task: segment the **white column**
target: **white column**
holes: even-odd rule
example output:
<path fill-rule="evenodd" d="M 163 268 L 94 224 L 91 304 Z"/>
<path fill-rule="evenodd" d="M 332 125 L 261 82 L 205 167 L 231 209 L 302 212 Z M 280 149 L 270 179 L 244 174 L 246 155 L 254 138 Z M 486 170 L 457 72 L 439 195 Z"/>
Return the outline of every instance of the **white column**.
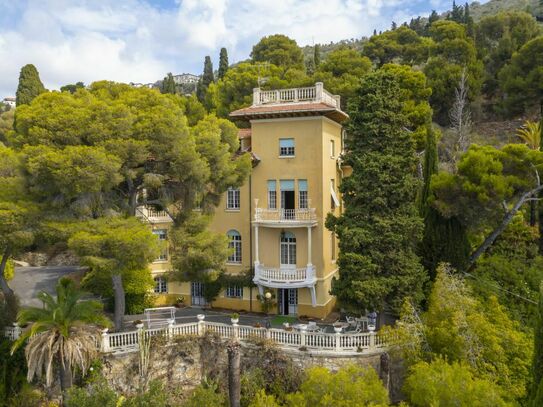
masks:
<path fill-rule="evenodd" d="M 316 294 L 315 285 L 313 285 L 309 287 L 310 293 L 311 295 L 312 307 L 316 307 Z"/>
<path fill-rule="evenodd" d="M 260 105 L 260 88 L 253 88 L 253 106 Z"/>
<path fill-rule="evenodd" d="M 307 265 L 308 267 L 312 266 L 312 234 L 311 227 L 307 227 L 308 235 L 308 255 L 307 253 L 308 260 Z"/>
<path fill-rule="evenodd" d="M 258 233 L 259 229 L 258 225 L 255 225 L 255 265 L 258 264 L 259 264 L 259 237 Z"/>
<path fill-rule="evenodd" d="M 324 90 L 322 82 L 318 82 L 316 83 L 315 84 L 315 93 L 316 91 L 315 99 L 318 101 L 322 101 L 323 97 L 323 90 Z"/>

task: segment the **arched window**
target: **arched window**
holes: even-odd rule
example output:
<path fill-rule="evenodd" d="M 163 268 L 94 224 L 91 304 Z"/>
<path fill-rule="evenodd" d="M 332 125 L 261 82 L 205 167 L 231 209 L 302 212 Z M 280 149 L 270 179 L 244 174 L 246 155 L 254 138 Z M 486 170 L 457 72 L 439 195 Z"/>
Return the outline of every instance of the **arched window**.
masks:
<path fill-rule="evenodd" d="M 280 261 L 281 265 L 296 265 L 296 239 L 294 234 L 290 232 L 281 232 L 280 253 Z"/>
<path fill-rule="evenodd" d="M 241 236 L 239 232 L 235 230 L 231 230 L 226 233 L 229 239 L 229 248 L 233 248 L 233 252 L 228 258 L 229 263 L 242 263 L 242 247 Z"/>

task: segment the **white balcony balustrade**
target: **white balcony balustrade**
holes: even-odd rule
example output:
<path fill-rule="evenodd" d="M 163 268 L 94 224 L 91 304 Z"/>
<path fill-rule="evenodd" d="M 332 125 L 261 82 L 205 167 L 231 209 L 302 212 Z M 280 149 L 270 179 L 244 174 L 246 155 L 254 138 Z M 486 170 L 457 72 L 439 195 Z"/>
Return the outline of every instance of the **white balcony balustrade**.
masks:
<path fill-rule="evenodd" d="M 173 221 L 166 211 L 161 211 L 151 207 L 141 206 L 136 208 L 136 217 L 140 218 L 147 222 L 152 223 L 169 223 Z"/>
<path fill-rule="evenodd" d="M 322 83 L 318 82 L 314 86 L 310 87 L 283 89 L 265 91 L 258 88 L 253 89 L 253 106 L 257 106 L 273 104 L 300 103 L 324 103 L 335 108 L 340 109 L 340 96 L 331 94 L 324 89 Z"/>
<path fill-rule="evenodd" d="M 285 288 L 297 286 L 302 287 L 315 284 L 315 268 L 312 264 L 302 268 L 280 268 L 268 267 L 262 264 L 255 264 L 255 275 L 254 280 L 256 284 L 262 284 L 266 286 L 275 286 L 279 288 Z"/>
<path fill-rule="evenodd" d="M 254 218 L 255 222 L 268 223 L 287 223 L 298 224 L 317 223 L 317 217 L 315 208 L 295 209 L 276 209 L 258 208 L 255 208 L 255 214 Z"/>

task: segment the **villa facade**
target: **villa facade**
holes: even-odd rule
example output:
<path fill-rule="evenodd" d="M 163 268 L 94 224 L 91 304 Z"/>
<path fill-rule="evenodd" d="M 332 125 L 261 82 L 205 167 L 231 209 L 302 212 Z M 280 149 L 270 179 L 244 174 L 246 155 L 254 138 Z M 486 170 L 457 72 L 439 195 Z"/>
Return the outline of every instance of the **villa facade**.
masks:
<path fill-rule="evenodd" d="M 271 312 L 284 315 L 304 315 L 321 318 L 332 312 L 336 299 L 329 293 L 332 279 L 337 273 L 338 242 L 324 224 L 328 213 L 339 215 L 343 209 L 338 188 L 344 175 L 340 159 L 343 143 L 343 122 L 349 117 L 340 109 L 340 99 L 324 90 L 321 82 L 312 87 L 266 91 L 254 89 L 252 106 L 230 113 L 234 120 L 247 122 L 251 127 L 239 131 L 241 150 L 250 152 L 253 158 L 253 170 L 245 184 L 238 189 L 228 189 L 215 213 L 211 227 L 216 232 L 223 233 L 228 237 L 232 251 L 226 266 L 226 272 L 234 275 L 250 271 L 256 287 L 229 286 L 222 291 L 212 305 L 235 310 L 260 311 L 261 305 L 258 297 L 271 296 L 275 305 Z M 165 276 L 170 269 L 167 249 L 151 266 L 160 303 L 166 305 L 182 294 L 187 305 L 205 305 L 202 282 L 169 282 Z M 168 240 L 169 217 L 164 213 L 142 208 L 139 214 L 151 223 L 154 232 L 160 239 Z"/>

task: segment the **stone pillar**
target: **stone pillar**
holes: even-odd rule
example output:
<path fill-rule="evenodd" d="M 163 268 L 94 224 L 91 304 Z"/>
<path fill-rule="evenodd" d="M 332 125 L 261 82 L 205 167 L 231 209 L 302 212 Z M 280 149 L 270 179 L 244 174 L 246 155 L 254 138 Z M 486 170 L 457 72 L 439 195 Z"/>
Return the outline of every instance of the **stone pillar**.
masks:
<path fill-rule="evenodd" d="M 375 347 L 375 332 L 371 331 L 369 333 L 369 348 L 372 349 Z"/>
<path fill-rule="evenodd" d="M 260 104 L 260 88 L 253 88 L 253 106 L 261 105 Z"/>
<path fill-rule="evenodd" d="M 323 83 L 321 82 L 316 82 L 315 85 L 316 94 L 315 99 L 318 101 L 322 101 L 323 97 L 323 89 L 324 91 Z"/>
<path fill-rule="evenodd" d="M 203 336 L 205 333 L 205 321 L 204 323 L 205 315 L 203 314 L 199 314 L 197 315 L 198 321 L 198 334 L 199 336 Z"/>
<path fill-rule="evenodd" d="M 168 319 L 167 336 L 168 341 L 170 344 L 173 340 L 174 335 L 173 328 L 174 330 L 175 319 L 170 319 L 169 321 Z"/>
<path fill-rule="evenodd" d="M 300 345 L 301 347 L 305 347 L 306 345 L 306 331 L 305 327 L 304 329 L 301 328 L 299 332 L 300 334 Z"/>
<path fill-rule="evenodd" d="M 102 353 L 107 353 L 110 351 L 109 338 L 108 332 L 108 328 L 104 328 L 101 332 L 101 349 L 100 349 Z"/>
<path fill-rule="evenodd" d="M 335 347 L 337 352 L 341 351 L 341 334 L 340 332 L 336 332 L 335 337 L 335 342 L 336 340 Z"/>

